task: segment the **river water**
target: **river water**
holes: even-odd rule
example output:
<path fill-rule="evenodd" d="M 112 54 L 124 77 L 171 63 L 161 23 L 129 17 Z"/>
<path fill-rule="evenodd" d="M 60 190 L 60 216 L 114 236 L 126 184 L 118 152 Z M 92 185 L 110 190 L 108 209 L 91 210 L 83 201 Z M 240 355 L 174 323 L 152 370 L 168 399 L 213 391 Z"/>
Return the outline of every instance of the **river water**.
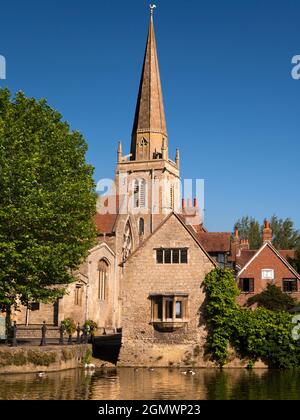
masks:
<path fill-rule="evenodd" d="M 195 375 L 189 374 L 185 375 L 181 369 L 156 369 L 152 371 L 145 369 L 107 369 L 92 373 L 81 370 L 75 370 L 48 374 L 40 379 L 36 374 L 8 375 L 0 376 L 0 399 L 47 400 L 159 400 L 252 400 L 260 399 L 269 400 L 283 399 L 281 400 L 300 400 L 300 372 L 294 371 L 280 371 L 256 370 L 250 371 L 237 369 L 220 371 L 211 369 L 194 370 Z"/>

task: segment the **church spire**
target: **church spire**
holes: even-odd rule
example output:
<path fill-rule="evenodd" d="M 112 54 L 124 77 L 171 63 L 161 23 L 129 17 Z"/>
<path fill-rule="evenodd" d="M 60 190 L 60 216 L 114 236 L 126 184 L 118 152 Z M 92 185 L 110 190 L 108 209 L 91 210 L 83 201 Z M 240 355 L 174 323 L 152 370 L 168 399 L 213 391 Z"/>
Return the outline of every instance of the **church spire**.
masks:
<path fill-rule="evenodd" d="M 133 128 L 131 150 L 132 160 L 143 160 L 162 159 L 162 150 L 163 146 L 168 149 L 167 132 L 160 75 L 155 37 L 153 17 L 153 12 L 156 6 L 151 4 L 150 8 L 151 12 L 150 21 L 142 74 L 139 91 Z"/>

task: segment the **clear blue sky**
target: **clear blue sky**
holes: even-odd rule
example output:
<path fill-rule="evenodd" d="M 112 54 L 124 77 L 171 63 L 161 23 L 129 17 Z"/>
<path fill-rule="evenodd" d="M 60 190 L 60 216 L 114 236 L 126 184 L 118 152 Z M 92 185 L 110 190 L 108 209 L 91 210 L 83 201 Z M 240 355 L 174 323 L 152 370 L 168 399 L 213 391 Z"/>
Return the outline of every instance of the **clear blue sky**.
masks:
<path fill-rule="evenodd" d="M 210 230 L 231 230 L 235 220 L 244 215 L 251 215 L 261 220 L 275 213 L 282 218 L 291 217 L 300 229 L 299 159 L 300 149 L 300 81 L 291 79 L 292 57 L 300 52 L 300 38 L 299 34 L 300 0 L 156 0 L 155 24 L 171 151 L 172 158 L 177 147 L 181 148 L 182 164 L 182 177 L 187 178 L 204 178 L 206 183 L 206 224 Z M 12 0 L 1 4 L 0 53 L 7 59 L 7 81 L 0 81 L 0 86 L 7 86 L 13 91 L 22 90 L 29 96 L 44 97 L 69 121 L 72 127 L 83 133 L 89 145 L 88 159 L 95 167 L 95 179 L 112 177 L 116 161 L 117 141 L 122 139 L 125 151 L 129 150 L 131 131 L 149 19 L 148 0 L 123 1 L 119 0 Z"/>

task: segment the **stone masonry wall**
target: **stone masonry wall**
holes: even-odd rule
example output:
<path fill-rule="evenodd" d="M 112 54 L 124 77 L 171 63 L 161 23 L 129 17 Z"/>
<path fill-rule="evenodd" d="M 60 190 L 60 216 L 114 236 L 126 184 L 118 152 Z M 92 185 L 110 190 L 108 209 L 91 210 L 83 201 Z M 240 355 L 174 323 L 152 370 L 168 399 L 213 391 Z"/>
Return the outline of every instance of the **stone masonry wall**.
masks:
<path fill-rule="evenodd" d="M 202 285 L 205 276 L 214 268 L 213 264 L 176 217 L 172 215 L 166 222 L 130 259 L 126 264 L 121 282 L 123 334 L 123 342 L 119 362 L 119 366 L 193 366 L 208 365 L 204 358 L 204 346 L 206 338 L 205 325 L 202 318 L 203 305 L 205 297 Z M 187 293 L 189 297 L 188 302 L 188 315 L 189 321 L 186 327 L 173 333 L 163 333 L 156 331 L 151 323 L 151 301 L 148 296 L 152 293 L 173 293 L 176 292 Z M 189 248 L 189 264 L 175 265 L 157 265 L 156 260 L 156 249 L 161 247 L 170 248 Z"/>

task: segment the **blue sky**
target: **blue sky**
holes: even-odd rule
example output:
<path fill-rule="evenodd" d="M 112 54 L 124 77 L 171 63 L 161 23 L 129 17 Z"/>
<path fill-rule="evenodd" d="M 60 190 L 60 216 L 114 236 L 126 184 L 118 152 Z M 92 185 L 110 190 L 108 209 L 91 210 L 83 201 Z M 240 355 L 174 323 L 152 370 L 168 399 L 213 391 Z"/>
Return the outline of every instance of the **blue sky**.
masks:
<path fill-rule="evenodd" d="M 172 159 L 177 147 L 181 150 L 183 178 L 205 178 L 206 225 L 211 230 L 231 230 L 235 220 L 243 215 L 251 215 L 261 220 L 274 214 L 292 218 L 300 229 L 299 159 L 300 113 L 300 81 L 291 79 L 292 57 L 300 53 L 299 21 L 300 17 L 300 0 L 157 0 L 155 19 L 156 33 Z M 118 139 L 122 140 L 125 151 L 129 151 L 131 131 L 149 20 L 148 0 L 117 1 L 111 0 L 12 0 L 1 4 L 0 53 L 7 58 L 7 81 L 0 80 L 0 87 L 8 86 L 12 92 L 22 90 L 29 96 L 47 99 L 50 105 L 60 111 L 73 128 L 83 133 L 89 145 L 88 159 L 95 167 L 95 180 L 113 177 Z"/>

